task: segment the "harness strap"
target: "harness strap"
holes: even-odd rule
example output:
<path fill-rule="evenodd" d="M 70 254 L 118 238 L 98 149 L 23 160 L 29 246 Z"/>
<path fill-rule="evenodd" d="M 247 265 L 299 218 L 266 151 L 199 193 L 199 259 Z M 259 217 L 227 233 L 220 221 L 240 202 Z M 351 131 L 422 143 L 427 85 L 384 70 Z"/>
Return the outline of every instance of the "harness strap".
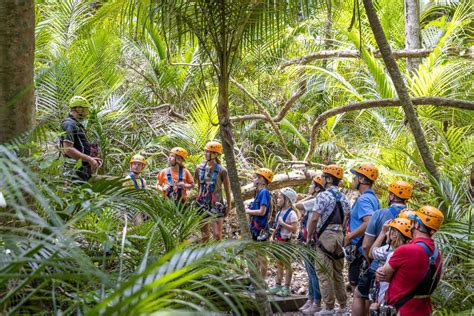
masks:
<path fill-rule="evenodd" d="M 130 175 L 129 175 L 134 185 L 135 189 L 140 189 L 140 188 L 137 181 L 134 173 L 132 172 L 130 172 Z M 143 179 L 144 178 L 140 177 L 139 178 L 141 182 L 141 189 L 144 189 L 145 188 L 145 184 Z"/>
<path fill-rule="evenodd" d="M 213 173 L 212 173 L 209 185 L 206 185 L 205 181 L 205 177 L 207 161 L 206 164 L 201 168 L 200 173 L 200 193 L 203 193 L 207 191 L 207 193 L 213 193 L 215 189 L 215 185 L 217 181 L 218 176 L 220 169 L 220 164 L 216 163 L 214 167 Z"/>
<path fill-rule="evenodd" d="M 329 224 L 330 224 L 336 213 L 336 210 L 338 210 L 341 221 L 343 221 L 344 216 L 343 215 L 342 207 L 341 202 L 341 193 L 337 191 L 335 192 L 331 189 L 326 190 L 328 191 L 332 194 L 336 201 L 336 204 L 332 212 L 323 224 L 320 229 L 317 233 L 317 238 L 319 238 L 326 229 Z M 342 223 L 343 222 L 339 223 L 342 224 Z"/>
<path fill-rule="evenodd" d="M 398 214 L 397 210 L 392 206 L 390 206 L 389 209 L 393 217 L 393 218 L 397 218 Z"/>
<path fill-rule="evenodd" d="M 171 174 L 171 167 L 166 168 L 166 172 L 168 184 L 170 186 L 169 190 L 167 194 L 168 197 L 172 196 L 174 194 L 173 185 L 173 180 Z M 182 182 L 183 180 L 183 169 L 185 169 L 181 166 L 179 166 L 178 173 L 178 182 Z M 176 192 L 177 194 L 177 199 L 181 199 L 182 195 L 182 188 L 178 188 Z"/>
<path fill-rule="evenodd" d="M 276 239 L 281 238 L 281 225 L 277 224 L 279 223 L 279 218 L 281 214 L 281 211 L 279 211 L 275 219 L 275 222 L 274 227 L 276 228 L 275 237 L 278 238 Z M 283 216 L 283 220 L 285 223 L 287 219 L 292 210 L 290 207 L 285 214 Z"/>

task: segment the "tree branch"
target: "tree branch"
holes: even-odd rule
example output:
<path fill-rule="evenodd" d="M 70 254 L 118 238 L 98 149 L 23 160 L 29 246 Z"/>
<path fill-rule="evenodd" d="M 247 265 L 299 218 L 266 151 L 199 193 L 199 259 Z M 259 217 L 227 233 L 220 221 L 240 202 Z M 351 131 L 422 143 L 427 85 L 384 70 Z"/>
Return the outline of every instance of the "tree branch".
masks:
<path fill-rule="evenodd" d="M 373 100 L 355 103 L 348 105 L 335 108 L 324 112 L 317 117 L 312 127 L 311 133 L 310 144 L 304 160 L 306 161 L 310 161 L 314 153 L 316 147 L 317 135 L 319 128 L 325 123 L 327 119 L 338 114 L 365 109 L 387 107 L 400 106 L 400 99 L 383 99 L 381 100 Z M 474 102 L 465 100 L 437 97 L 418 97 L 411 99 L 413 104 L 418 106 L 425 105 L 430 105 L 459 108 L 462 109 L 474 110 Z"/>
<path fill-rule="evenodd" d="M 299 64 L 300 65 L 309 63 L 315 60 L 321 60 L 337 58 L 360 58 L 360 54 L 358 50 L 325 50 L 290 60 L 284 63 L 280 67 L 281 70 L 291 65 Z M 430 53 L 432 53 L 434 49 L 411 49 L 409 50 L 394 50 L 393 53 L 394 58 L 398 59 L 403 58 L 421 58 L 428 57 Z M 470 59 L 474 59 L 474 48 L 451 48 L 444 51 L 446 54 Z M 382 58 L 381 54 L 379 50 L 372 50 L 369 52 L 377 58 Z"/>
<path fill-rule="evenodd" d="M 230 81 L 250 98 L 257 106 L 262 113 L 266 121 L 268 121 L 271 125 L 275 133 L 284 149 L 288 155 L 290 157 L 296 161 L 296 157 L 291 153 L 287 147 L 283 137 L 279 128 L 275 122 L 272 118 L 270 114 L 266 109 L 248 90 L 242 85 L 232 78 L 230 78 Z"/>
<path fill-rule="evenodd" d="M 299 84 L 297 89 L 287 101 L 286 101 L 281 110 L 277 115 L 273 117 L 262 114 L 250 114 L 230 117 L 230 121 L 237 122 L 249 120 L 264 120 L 269 122 L 272 121 L 276 123 L 280 122 L 285 116 L 290 109 L 298 99 L 306 93 L 306 89 L 307 87 L 305 79 L 302 79 Z"/>

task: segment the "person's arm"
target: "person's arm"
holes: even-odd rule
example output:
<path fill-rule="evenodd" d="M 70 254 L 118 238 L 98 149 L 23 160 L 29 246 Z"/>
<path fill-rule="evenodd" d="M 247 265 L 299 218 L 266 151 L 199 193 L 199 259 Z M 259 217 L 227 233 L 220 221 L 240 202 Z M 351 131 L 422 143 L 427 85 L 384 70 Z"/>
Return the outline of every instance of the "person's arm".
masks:
<path fill-rule="evenodd" d="M 73 147 L 73 143 L 67 140 L 64 140 L 63 143 L 64 150 L 64 154 L 73 159 L 77 160 L 81 160 L 88 163 L 94 171 L 99 168 L 99 161 L 94 158 L 85 154 L 80 152 L 80 151 Z"/>
<path fill-rule="evenodd" d="M 363 236 L 371 216 L 369 215 L 362 218 L 363 222 L 356 230 L 347 234 L 344 239 L 344 246 L 345 246 L 349 245 L 352 240 L 353 239 L 359 236 Z"/>
<path fill-rule="evenodd" d="M 198 186 L 197 189 L 198 193 L 199 193 L 201 189 L 200 188 L 201 183 L 200 178 L 200 170 L 199 166 L 198 166 L 195 171 L 194 178 L 197 179 Z"/>
<path fill-rule="evenodd" d="M 320 217 L 320 213 L 314 211 L 310 214 L 310 218 L 308 222 L 307 229 L 307 238 L 306 243 L 308 244 L 311 240 L 311 236 L 313 236 L 313 234 L 317 225 L 317 223 Z"/>
<path fill-rule="evenodd" d="M 378 219 L 380 215 L 380 210 L 377 214 L 377 212 L 373 215 L 368 223 L 363 240 L 362 245 L 363 253 L 365 258 L 367 262 L 370 262 L 372 258 L 369 256 L 370 249 L 376 238 L 376 229 L 378 225 L 377 222 L 379 221 Z"/>
<path fill-rule="evenodd" d="M 263 216 L 265 214 L 267 207 L 266 205 L 261 205 L 260 209 L 255 210 L 247 209 L 246 212 L 247 214 L 255 216 Z"/>
<path fill-rule="evenodd" d="M 380 247 L 385 239 L 389 228 L 388 224 L 390 221 L 390 220 L 385 222 L 381 231 L 370 248 L 368 254 L 369 257 L 373 259 L 373 257 L 372 253 L 376 248 Z M 365 250 L 364 248 L 364 253 L 366 253 Z"/>
<path fill-rule="evenodd" d="M 380 282 L 390 282 L 395 272 L 395 269 L 391 267 L 389 263 L 388 262 L 383 265 L 383 266 L 378 268 L 376 271 L 376 280 Z"/>

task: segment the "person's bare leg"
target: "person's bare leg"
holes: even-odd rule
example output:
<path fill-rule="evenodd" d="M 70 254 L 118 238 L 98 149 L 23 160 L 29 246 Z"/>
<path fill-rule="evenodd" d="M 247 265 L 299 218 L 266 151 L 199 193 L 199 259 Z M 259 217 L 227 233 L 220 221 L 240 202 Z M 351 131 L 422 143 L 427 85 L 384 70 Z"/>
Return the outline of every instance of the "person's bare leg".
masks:
<path fill-rule="evenodd" d="M 293 270 L 291 266 L 291 264 L 289 264 L 289 265 L 285 267 L 285 285 L 289 288 L 290 288 L 292 279 Z"/>
<path fill-rule="evenodd" d="M 281 285 L 282 283 L 284 270 L 284 266 L 283 266 L 282 262 L 278 261 L 276 264 L 277 269 L 276 273 L 276 277 L 275 281 L 276 285 Z"/>
<path fill-rule="evenodd" d="M 223 220 L 223 218 L 219 218 L 212 222 L 212 232 L 214 239 L 214 240 L 218 241 L 222 239 Z"/>
<path fill-rule="evenodd" d="M 209 241 L 210 233 L 210 224 L 208 223 L 206 223 L 201 226 L 202 240 L 203 243 L 207 243 Z"/>
<path fill-rule="evenodd" d="M 134 217 L 134 223 L 135 225 L 139 225 L 143 223 L 144 221 L 144 217 L 142 213 L 137 213 Z"/>
<path fill-rule="evenodd" d="M 365 300 L 362 298 L 360 293 L 358 289 L 356 288 L 354 292 L 352 305 L 351 309 L 352 315 L 357 316 L 361 316 L 365 315 Z"/>
<path fill-rule="evenodd" d="M 267 274 L 268 267 L 268 263 L 266 257 L 262 257 L 260 261 L 260 272 L 263 279 L 265 279 Z"/>

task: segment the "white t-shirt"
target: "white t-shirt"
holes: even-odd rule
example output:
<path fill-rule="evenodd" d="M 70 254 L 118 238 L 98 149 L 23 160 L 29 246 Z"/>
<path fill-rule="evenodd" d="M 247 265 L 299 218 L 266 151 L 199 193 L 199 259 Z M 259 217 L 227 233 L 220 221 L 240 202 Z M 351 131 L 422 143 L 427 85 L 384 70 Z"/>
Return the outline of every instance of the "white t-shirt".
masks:
<path fill-rule="evenodd" d="M 305 213 L 306 214 L 308 213 L 306 212 L 311 212 L 314 207 L 316 198 L 312 198 L 308 200 L 302 202 Z"/>
<path fill-rule="evenodd" d="M 280 211 L 278 212 L 276 217 L 275 218 L 275 225 L 277 228 L 280 215 L 282 219 L 285 218 L 285 214 L 289 211 L 290 212 L 287 216 L 285 222 L 286 224 L 290 225 L 298 221 L 298 218 L 295 211 L 290 208 L 285 211 Z M 283 239 L 291 238 L 292 232 L 288 229 L 284 227 L 281 227 L 280 234 Z"/>
<path fill-rule="evenodd" d="M 385 294 L 388 288 L 390 283 L 388 282 L 380 282 L 380 286 L 378 296 L 378 303 L 381 304 L 385 302 Z M 389 251 L 387 254 L 385 264 L 389 264 L 387 263 L 392 256 L 394 252 L 392 248 L 390 247 L 386 247 L 387 251 Z M 381 247 L 380 247 L 378 248 L 383 248 Z"/>

